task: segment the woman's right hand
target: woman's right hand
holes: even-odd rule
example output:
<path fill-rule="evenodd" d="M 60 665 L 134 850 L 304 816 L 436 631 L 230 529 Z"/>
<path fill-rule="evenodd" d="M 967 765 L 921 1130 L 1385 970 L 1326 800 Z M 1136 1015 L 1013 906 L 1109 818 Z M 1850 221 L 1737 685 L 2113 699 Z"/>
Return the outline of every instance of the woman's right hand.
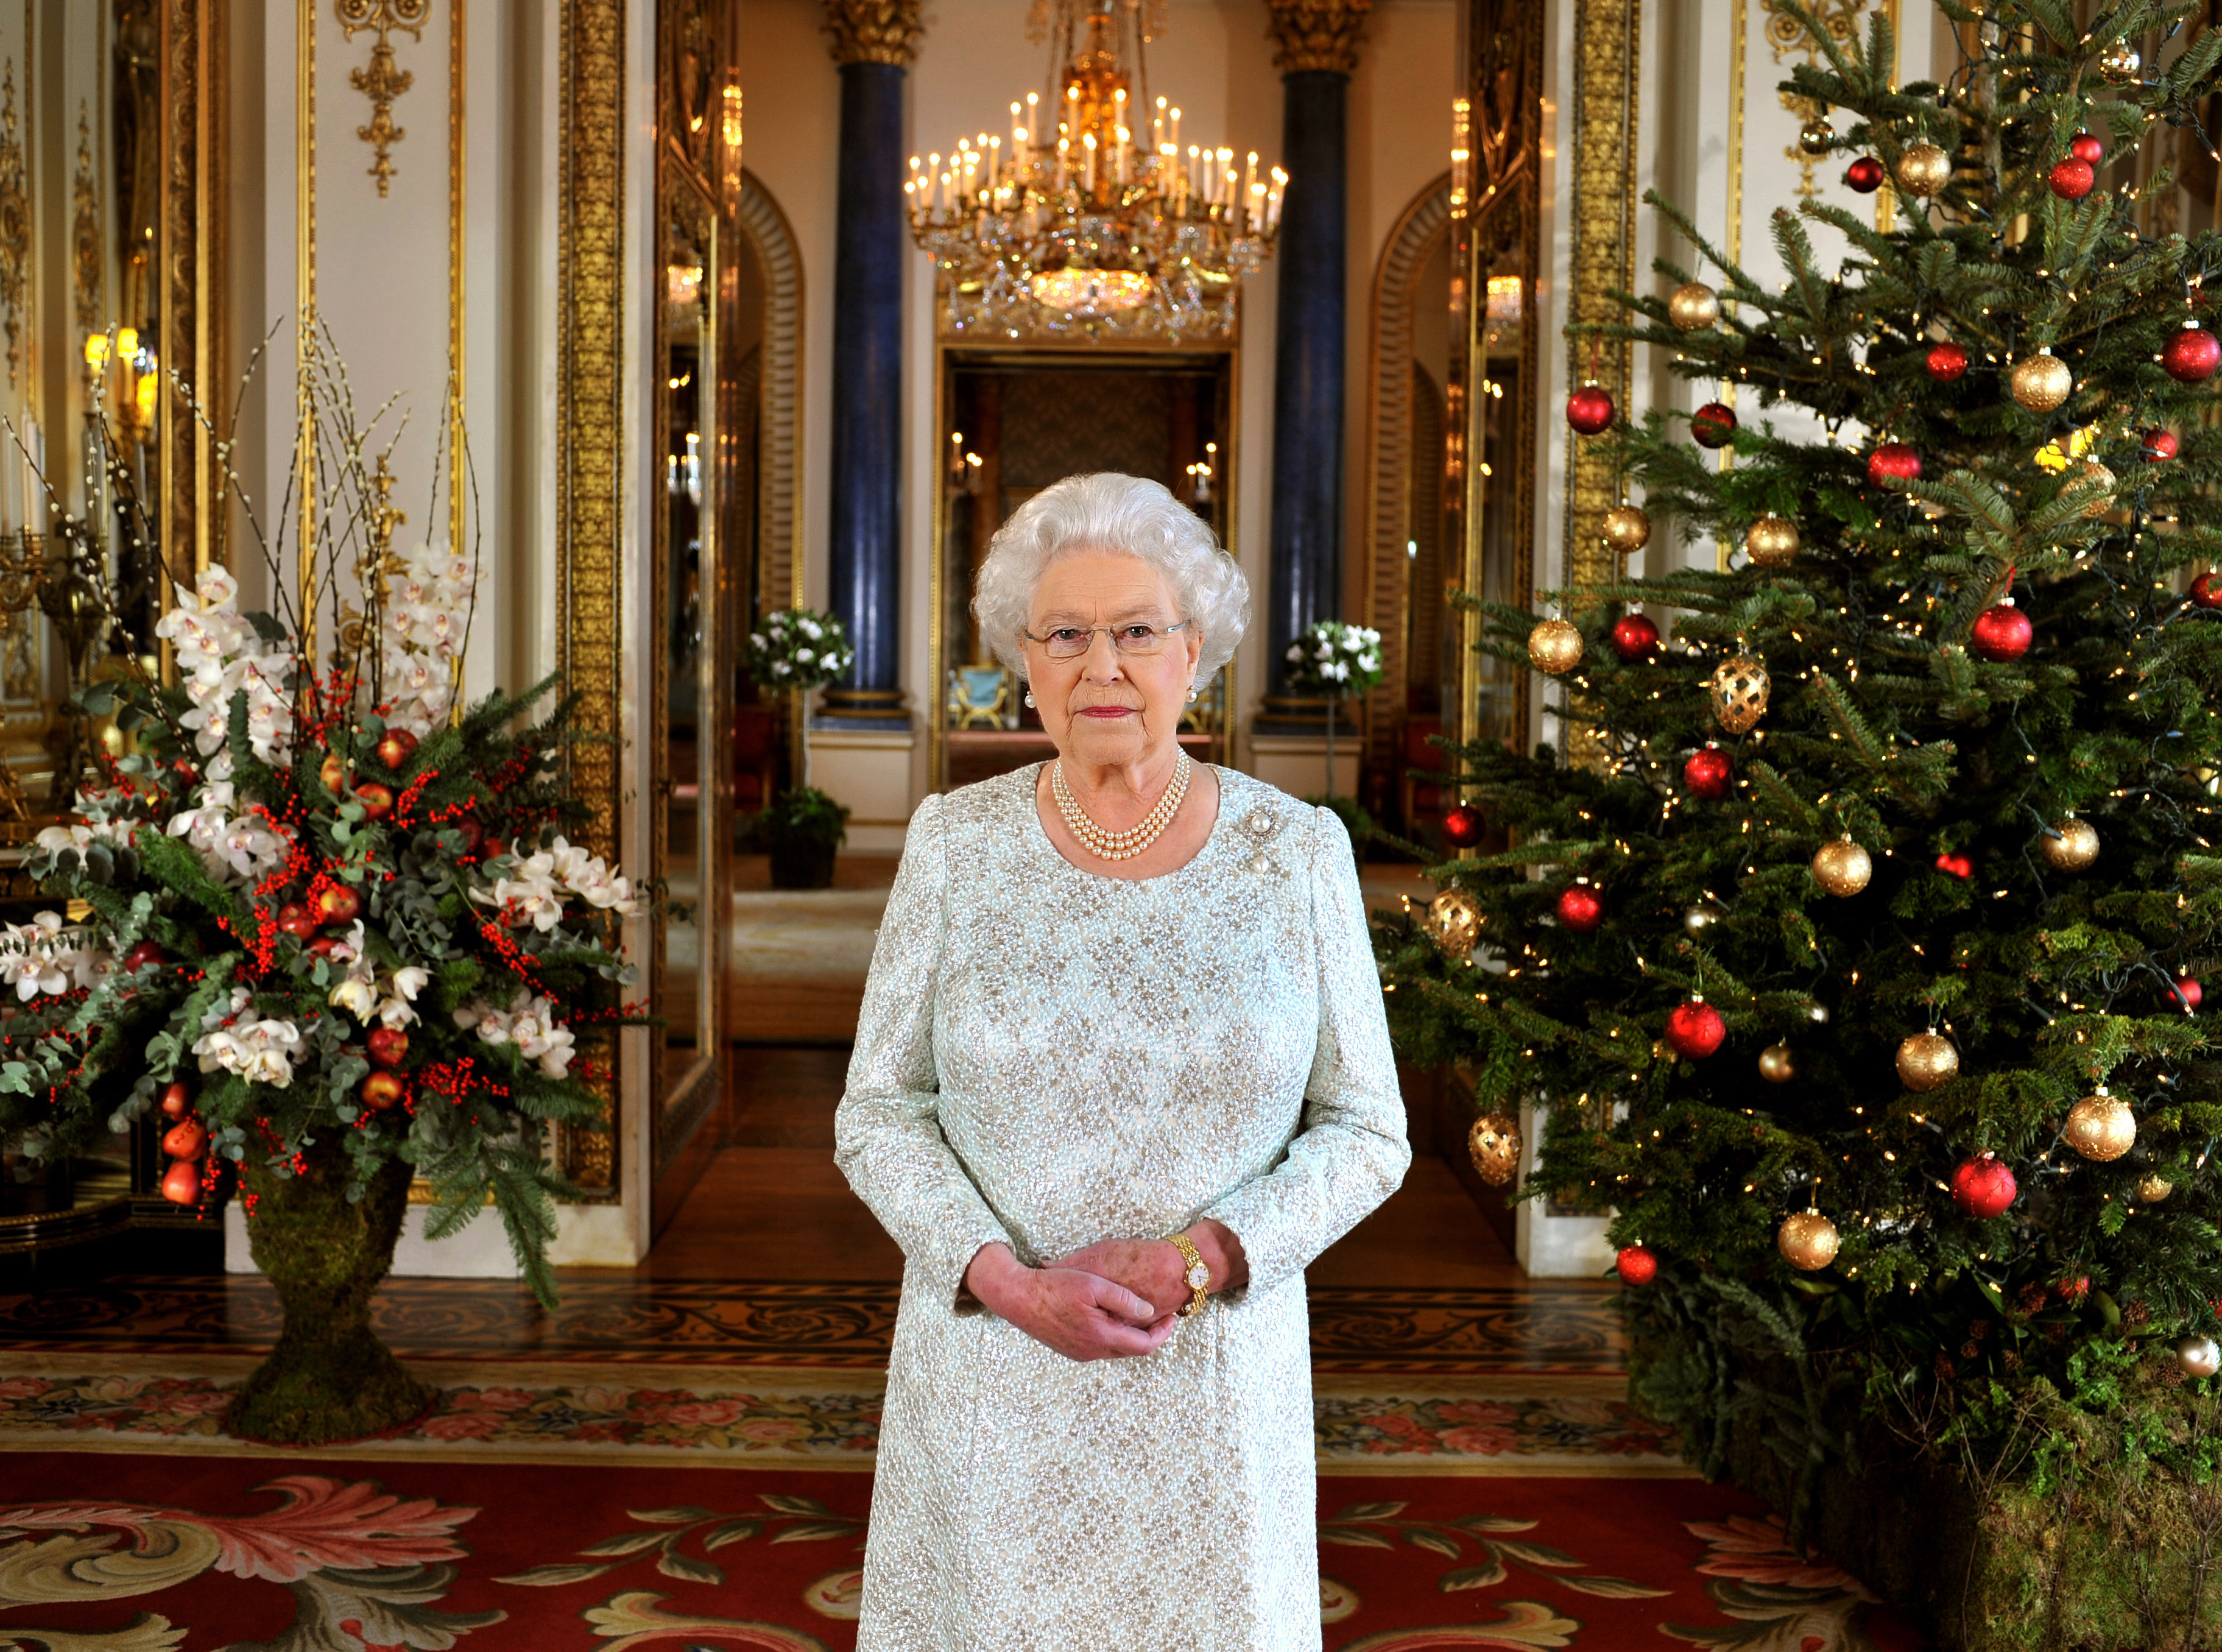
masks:
<path fill-rule="evenodd" d="M 982 1247 L 967 1269 L 964 1287 L 988 1310 L 1050 1348 L 1076 1361 L 1144 1356 L 1155 1353 L 1172 1334 L 1178 1316 L 1170 1309 L 1163 1314 L 1129 1290 L 1100 1276 L 1075 1268 L 1030 1268 L 1019 1261 L 1008 1246 L 999 1242 Z"/>

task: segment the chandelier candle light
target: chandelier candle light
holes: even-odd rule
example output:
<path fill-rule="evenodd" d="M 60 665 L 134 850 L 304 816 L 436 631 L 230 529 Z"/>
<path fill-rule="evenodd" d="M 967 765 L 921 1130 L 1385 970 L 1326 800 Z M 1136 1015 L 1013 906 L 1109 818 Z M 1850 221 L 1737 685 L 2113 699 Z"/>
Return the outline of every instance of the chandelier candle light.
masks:
<path fill-rule="evenodd" d="M 1049 107 L 1037 92 L 1010 106 L 1011 132 L 958 139 L 949 155 L 912 156 L 906 192 L 914 237 L 943 273 L 950 330 L 1178 340 L 1231 333 L 1239 281 L 1261 267 L 1276 241 L 1288 175 L 1250 152 L 1182 143 L 1180 110 L 1148 97 L 1141 9 L 1109 0 L 1059 0 L 1055 9 Z"/>

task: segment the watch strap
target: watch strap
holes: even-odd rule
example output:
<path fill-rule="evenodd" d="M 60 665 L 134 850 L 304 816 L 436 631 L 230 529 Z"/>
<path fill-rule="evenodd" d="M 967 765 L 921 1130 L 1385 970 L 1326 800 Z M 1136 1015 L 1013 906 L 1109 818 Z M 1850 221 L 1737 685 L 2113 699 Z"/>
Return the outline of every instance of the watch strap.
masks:
<path fill-rule="evenodd" d="M 1183 1278 L 1192 1292 L 1191 1299 L 1177 1311 L 1181 1317 L 1190 1316 L 1201 1311 L 1207 1303 L 1211 1281 L 1210 1271 L 1195 1246 L 1184 1233 L 1171 1235 L 1170 1241 L 1181 1253 L 1187 1265 Z"/>

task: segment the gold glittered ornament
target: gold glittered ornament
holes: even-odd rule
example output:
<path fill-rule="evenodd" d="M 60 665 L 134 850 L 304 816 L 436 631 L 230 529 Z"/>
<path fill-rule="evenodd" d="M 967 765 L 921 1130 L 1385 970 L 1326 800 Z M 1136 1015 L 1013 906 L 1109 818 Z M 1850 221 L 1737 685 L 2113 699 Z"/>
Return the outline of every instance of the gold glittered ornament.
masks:
<path fill-rule="evenodd" d="M 1811 1209 L 1786 1217 L 1778 1232 L 1778 1249 L 1786 1260 L 1799 1271 L 1812 1272 L 1828 1266 L 1837 1255 L 1840 1242 L 1837 1230 L 1832 1222 L 1817 1211 Z"/>
<path fill-rule="evenodd" d="M 2100 77 L 2111 85 L 2125 85 L 2137 79 L 2142 66 L 2141 54 L 2125 40 L 2118 40 L 2100 53 L 2097 65 Z"/>
<path fill-rule="evenodd" d="M 1481 914 L 1472 896 L 1462 889 L 1453 888 L 1441 890 L 1429 903 L 1422 927 L 1445 955 L 1457 960 L 1468 958 L 1478 941 Z"/>
<path fill-rule="evenodd" d="M 1865 849 L 1847 835 L 1838 840 L 1823 845 L 1811 860 L 1814 876 L 1826 892 L 1834 896 L 1847 897 L 1859 894 L 1867 886 L 1873 873 L 1872 859 Z"/>
<path fill-rule="evenodd" d="M 1788 566 L 1794 559 L 1800 546 L 1800 536 L 1794 521 L 1770 514 L 1758 518 L 1747 531 L 1743 546 L 1753 564 L 1771 568 Z"/>
<path fill-rule="evenodd" d="M 1752 656 L 1739 654 L 1719 665 L 1709 678 L 1708 688 L 1713 711 L 1723 729 L 1733 735 L 1740 735 L 1754 727 L 1767 709 L 1771 682 L 1762 663 Z"/>
<path fill-rule="evenodd" d="M 1957 1073 L 1960 1063 L 1956 1050 L 1949 1040 L 1934 1033 L 1922 1033 L 1905 1039 L 1899 1046 L 1895 1058 L 1896 1071 L 1905 1089 L 1918 1093 L 1930 1091 L 1953 1078 Z"/>
<path fill-rule="evenodd" d="M 2009 387 L 2013 399 L 2023 409 L 2037 413 L 2048 413 L 2062 405 L 2074 389 L 2073 375 L 2067 364 L 2046 349 L 2016 364 L 2009 375 Z"/>
<path fill-rule="evenodd" d="M 2175 1353 L 2179 1366 L 2186 1375 L 2194 1378 L 2213 1377 L 2222 1367 L 2222 1350 L 2212 1338 L 2187 1335 L 2175 1344 Z"/>
<path fill-rule="evenodd" d="M 2099 835 L 2090 823 L 2071 816 L 2057 823 L 2053 832 L 2041 836 L 2037 843 L 2040 852 L 2050 865 L 2062 871 L 2076 872 L 2087 869 L 2096 860 L 2100 847 Z"/>
<path fill-rule="evenodd" d="M 1523 1143 L 1517 1122 L 1509 1115 L 1493 1112 L 1477 1120 L 1469 1130 L 1468 1146 L 1473 1165 L 1483 1180 L 1492 1187 L 1508 1185 L 1517 1173 Z"/>
<path fill-rule="evenodd" d="M 1603 537 L 1611 548 L 1623 554 L 1631 554 L 1642 549 L 1648 542 L 1652 530 L 1650 519 L 1641 507 L 1624 502 L 1607 512 L 1603 523 Z"/>
<path fill-rule="evenodd" d="M 1946 151 L 1933 143 L 1918 141 L 1903 151 L 1895 171 L 1899 187 L 1912 197 L 1926 197 L 1936 193 L 1949 183 L 1953 166 Z"/>
<path fill-rule="evenodd" d="M 2166 1200 L 2173 1191 L 2173 1184 L 2156 1172 L 2147 1172 L 2139 1181 L 2137 1190 L 2138 1200 L 2147 1203 L 2156 1203 Z"/>
<path fill-rule="evenodd" d="M 2063 1140 L 2081 1156 L 2097 1162 L 2111 1162 L 2129 1153 L 2136 1140 L 2136 1119 L 2127 1102 L 2100 1086 L 2093 1094 L 2081 1098 L 2070 1109 L 2062 1132 Z"/>
<path fill-rule="evenodd" d="M 1787 1084 L 1795 1077 L 1794 1058 L 1790 1046 L 1781 1044 L 1773 1044 L 1763 1049 L 1758 1058 L 1758 1068 L 1761 1077 L 1768 1083 L 1777 1084 Z"/>
<path fill-rule="evenodd" d="M 1670 319 L 1677 329 L 1687 331 L 1710 328 L 1717 323 L 1721 312 L 1718 293 L 1703 282 L 1692 281 L 1678 287 L 1666 300 Z"/>
<path fill-rule="evenodd" d="M 2105 516 L 2114 508 L 2113 493 L 2118 481 L 2111 469 L 2095 461 L 2085 461 L 2076 468 L 2070 478 L 2072 483 L 2087 486 L 2095 484 L 2098 491 L 2082 508 L 2081 514 L 2086 519 L 2097 519 Z"/>
<path fill-rule="evenodd" d="M 1561 619 L 1548 619 L 1537 625 L 1530 633 L 1528 646 L 1530 661 L 1539 671 L 1555 676 L 1572 669 L 1580 663 L 1584 648 L 1581 634 L 1575 626 Z"/>
<path fill-rule="evenodd" d="M 1798 148 L 1807 157 L 1818 158 L 1829 153 L 1835 144 L 1836 135 L 1831 124 L 1823 116 L 1816 115 L 1803 123 L 1798 135 Z"/>

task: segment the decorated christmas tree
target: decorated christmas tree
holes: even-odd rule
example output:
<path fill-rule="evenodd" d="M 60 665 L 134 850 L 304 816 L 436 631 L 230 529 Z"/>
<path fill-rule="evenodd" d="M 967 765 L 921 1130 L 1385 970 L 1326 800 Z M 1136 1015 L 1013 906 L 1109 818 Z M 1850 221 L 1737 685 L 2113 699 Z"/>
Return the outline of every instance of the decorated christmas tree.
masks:
<path fill-rule="evenodd" d="M 2222 434 L 2210 424 L 2221 350 L 2202 284 L 2222 263 L 2222 236 L 2156 233 L 2148 204 L 2175 188 L 2139 152 L 2177 131 L 2200 145 L 2222 36 L 2187 28 L 2195 6 L 1945 5 L 1967 55 L 1943 84 L 1890 85 L 1890 24 L 1842 42 L 1789 0 L 1819 53 L 1783 89 L 1825 110 L 1802 141 L 1851 158 L 1843 186 L 1773 215 L 1779 275 L 1736 267 L 1668 204 L 1653 201 L 1698 254 L 1608 335 L 1662 347 L 1710 399 L 1692 414 L 1620 409 L 1595 385 L 1569 400 L 1574 440 L 1609 444 L 1636 500 L 1578 529 L 1648 557 L 1649 577 L 1550 594 L 1564 618 L 1488 606 L 1485 650 L 1550 676 L 1548 744 L 1463 748 L 1453 843 L 1494 822 L 1515 846 L 1438 869 L 1445 893 L 1380 938 L 1392 1020 L 1409 1057 L 1458 1063 L 1483 1107 L 1478 1153 L 1527 1102 L 1547 1121 L 1529 1192 L 1611 1211 L 1643 1403 L 1680 1427 L 1692 1460 L 1754 1486 L 1950 1646 L 2158 1646 L 2222 1611 L 2222 1486 L 2215 1483 L 2222 1067 L 2198 982 L 2221 954 L 2222 592 L 2203 571 L 2222 557 Z M 1862 196 L 1889 179 L 1900 207 L 1886 233 Z M 1824 268 L 1812 226 L 1830 225 L 1849 251 Z"/>

